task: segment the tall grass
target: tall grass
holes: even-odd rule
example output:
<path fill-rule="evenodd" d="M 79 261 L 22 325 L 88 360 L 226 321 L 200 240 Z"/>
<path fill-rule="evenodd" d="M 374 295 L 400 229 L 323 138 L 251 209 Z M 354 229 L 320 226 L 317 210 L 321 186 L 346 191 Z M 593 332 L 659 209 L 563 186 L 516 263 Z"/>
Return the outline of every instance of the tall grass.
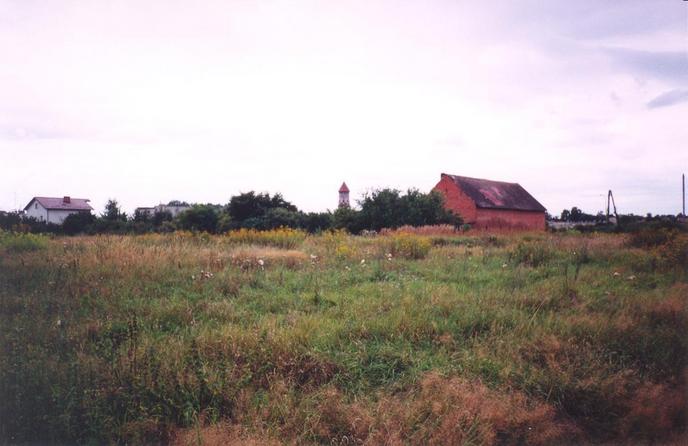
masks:
<path fill-rule="evenodd" d="M 224 240 L 230 243 L 255 244 L 284 248 L 294 248 L 300 245 L 306 239 L 306 233 L 300 230 L 288 228 L 282 228 L 266 231 L 261 231 L 253 229 L 248 229 L 242 228 L 242 229 L 230 231 L 224 234 Z"/>
<path fill-rule="evenodd" d="M 213 236 L 188 233 L 144 236 L 108 236 L 41 239 L 41 249 L 0 250 L 0 443 L 102 443 L 353 444 L 451 444 L 672 443 L 685 436 L 688 309 L 688 268 L 682 263 L 664 269 L 657 246 L 630 247 L 623 236 L 570 234 L 447 236 L 441 244 L 424 235 L 403 233 L 359 238 L 339 231 L 310 237 L 277 231 Z"/>
<path fill-rule="evenodd" d="M 391 256 L 400 257 L 407 259 L 422 259 L 426 257 L 431 248 L 431 243 L 428 238 L 406 233 L 398 233 L 389 237 L 389 249 Z"/>
<path fill-rule="evenodd" d="M 16 253 L 34 251 L 47 248 L 48 240 L 46 236 L 38 234 L 8 232 L 0 230 L 0 250 L 3 250 L 8 253 Z"/>

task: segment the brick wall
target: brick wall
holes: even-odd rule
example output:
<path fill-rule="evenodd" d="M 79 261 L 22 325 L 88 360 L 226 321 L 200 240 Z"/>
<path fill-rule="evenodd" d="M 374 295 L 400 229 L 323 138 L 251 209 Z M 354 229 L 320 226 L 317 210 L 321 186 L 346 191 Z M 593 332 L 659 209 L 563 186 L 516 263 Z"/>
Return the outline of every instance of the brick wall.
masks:
<path fill-rule="evenodd" d="M 445 198 L 445 207 L 459 214 L 465 223 L 474 224 L 477 218 L 477 209 L 474 202 L 458 188 L 454 181 L 447 177 L 443 177 L 440 181 L 433 189 L 443 194 Z"/>
<path fill-rule="evenodd" d="M 536 230 L 546 230 L 545 216 L 544 212 L 508 210 L 486 209 L 477 209 L 477 217 L 474 226 L 479 229 L 513 229 Z"/>

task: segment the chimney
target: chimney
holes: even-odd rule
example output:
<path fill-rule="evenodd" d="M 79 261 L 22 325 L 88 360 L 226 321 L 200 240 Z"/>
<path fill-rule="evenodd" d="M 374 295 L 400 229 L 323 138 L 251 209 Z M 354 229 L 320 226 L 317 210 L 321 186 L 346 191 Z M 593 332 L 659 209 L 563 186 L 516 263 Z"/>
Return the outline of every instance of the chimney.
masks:
<path fill-rule="evenodd" d="M 71 203 L 71 201 L 70 196 L 64 196 L 63 199 L 63 203 L 67 204 Z"/>

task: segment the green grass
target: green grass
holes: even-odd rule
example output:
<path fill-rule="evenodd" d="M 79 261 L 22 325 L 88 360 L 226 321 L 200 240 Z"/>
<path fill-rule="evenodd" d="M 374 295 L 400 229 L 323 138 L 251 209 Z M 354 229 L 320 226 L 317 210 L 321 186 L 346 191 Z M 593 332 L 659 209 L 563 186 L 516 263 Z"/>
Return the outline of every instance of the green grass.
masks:
<path fill-rule="evenodd" d="M 688 271 L 672 250 L 680 234 L 664 249 L 629 247 L 621 235 L 544 234 L 434 238 L 412 235 L 365 238 L 338 233 L 310 236 L 276 233 L 250 236 L 262 246 L 241 245 L 240 237 L 183 235 L 109 236 L 46 239 L 4 234 L 0 241 L 0 440 L 7 443 L 30 442 L 126 443 L 159 442 L 191 443 L 222 434 L 227 442 L 285 443 L 456 443 L 460 444 L 673 441 L 685 434 Z"/>
<path fill-rule="evenodd" d="M 8 254 L 40 250 L 46 248 L 48 239 L 44 236 L 35 234 L 15 233 L 7 232 L 0 230 L 0 251 L 3 251 Z"/>

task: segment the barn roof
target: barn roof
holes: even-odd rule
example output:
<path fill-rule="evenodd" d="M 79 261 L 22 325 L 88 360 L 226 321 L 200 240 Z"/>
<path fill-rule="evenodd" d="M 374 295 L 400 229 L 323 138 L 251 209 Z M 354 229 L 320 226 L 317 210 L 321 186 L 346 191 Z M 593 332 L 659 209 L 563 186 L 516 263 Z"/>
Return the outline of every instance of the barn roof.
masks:
<path fill-rule="evenodd" d="M 518 183 L 512 183 L 445 174 L 441 176 L 448 177 L 467 195 L 473 200 L 478 208 L 501 209 L 544 212 L 546 209 Z"/>
<path fill-rule="evenodd" d="M 347 186 L 345 182 L 343 182 L 339 190 L 340 193 L 346 193 L 350 192 L 348 187 Z"/>
<path fill-rule="evenodd" d="M 91 200 L 87 199 L 64 197 L 34 197 L 23 210 L 27 210 L 35 200 L 42 205 L 45 209 L 54 210 L 90 210 L 94 209 L 87 203 Z"/>

